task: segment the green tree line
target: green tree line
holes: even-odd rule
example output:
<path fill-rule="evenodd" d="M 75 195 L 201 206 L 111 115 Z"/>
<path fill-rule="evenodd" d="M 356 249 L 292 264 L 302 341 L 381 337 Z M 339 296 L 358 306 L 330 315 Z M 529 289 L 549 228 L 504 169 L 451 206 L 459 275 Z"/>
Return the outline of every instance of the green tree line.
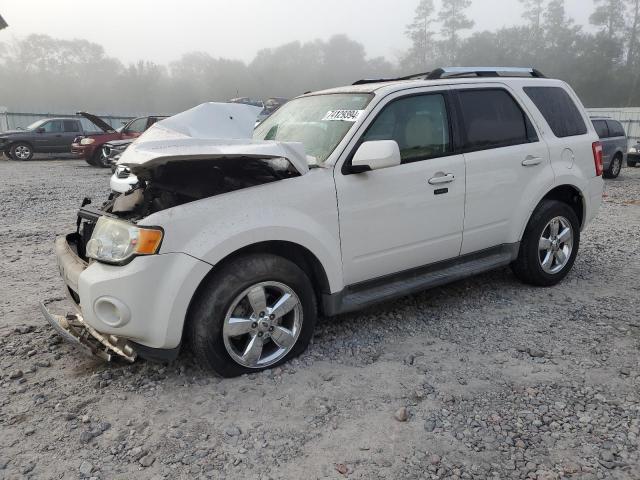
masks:
<path fill-rule="evenodd" d="M 62 40 L 43 35 L 34 35 L 11 42 L 0 43 L 0 105 L 15 111 L 33 111 L 70 112 L 84 110 L 108 114 L 174 113 L 206 101 L 222 101 L 239 96 L 262 98 L 273 96 L 290 97 L 309 91 L 347 84 L 362 78 L 386 78 L 427 71 L 438 66 L 457 65 L 534 66 L 548 75 L 568 81 L 577 91 L 586 105 L 593 107 L 640 106 L 640 0 L 596 0 L 590 20 L 592 28 L 581 27 L 567 14 L 564 0 L 520 0 L 523 6 L 523 18 L 521 24 L 492 31 L 473 31 L 474 22 L 467 12 L 472 0 L 416 0 L 415 18 L 405 31 L 412 46 L 394 63 L 382 58 L 368 58 L 363 45 L 341 34 L 325 40 L 288 43 L 277 47 L 260 50 L 251 62 L 213 56 L 203 52 L 191 52 L 166 65 L 145 61 L 127 64 L 107 55 L 103 47 L 85 40 Z"/>

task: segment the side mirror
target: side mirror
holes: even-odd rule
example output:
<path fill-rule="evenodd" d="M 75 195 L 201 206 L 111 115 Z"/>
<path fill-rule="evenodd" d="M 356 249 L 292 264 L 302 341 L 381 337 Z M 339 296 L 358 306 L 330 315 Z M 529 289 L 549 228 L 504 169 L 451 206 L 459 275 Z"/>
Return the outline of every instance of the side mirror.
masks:
<path fill-rule="evenodd" d="M 39 133 L 45 133 L 45 129 L 42 127 L 40 127 L 36 129 L 36 132 Z"/>
<path fill-rule="evenodd" d="M 368 141 L 360 145 L 352 160 L 351 169 L 351 173 L 359 173 L 387 168 L 397 166 L 401 164 L 401 158 L 399 146 L 396 141 L 390 140 L 381 140 L 377 141 Z"/>

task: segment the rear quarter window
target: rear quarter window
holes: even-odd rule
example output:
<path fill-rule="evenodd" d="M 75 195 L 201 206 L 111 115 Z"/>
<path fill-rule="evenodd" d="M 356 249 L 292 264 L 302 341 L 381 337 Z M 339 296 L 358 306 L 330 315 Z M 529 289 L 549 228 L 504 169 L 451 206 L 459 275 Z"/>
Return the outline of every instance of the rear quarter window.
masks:
<path fill-rule="evenodd" d="M 607 123 L 610 134 L 610 137 L 622 137 L 626 136 L 625 130 L 624 129 L 621 123 L 617 121 L 607 120 L 606 124 Z"/>
<path fill-rule="evenodd" d="M 578 108 L 570 96 L 563 88 L 557 87 L 524 87 L 525 92 L 533 102 L 541 113 L 549 125 L 555 136 L 560 138 L 583 135 L 587 133 L 587 127 Z"/>

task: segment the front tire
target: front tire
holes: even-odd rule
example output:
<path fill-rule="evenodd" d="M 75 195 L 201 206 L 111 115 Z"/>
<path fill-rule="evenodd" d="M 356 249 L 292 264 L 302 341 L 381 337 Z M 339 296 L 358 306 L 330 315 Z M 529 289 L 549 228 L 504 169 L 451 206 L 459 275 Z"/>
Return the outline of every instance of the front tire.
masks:
<path fill-rule="evenodd" d="M 618 154 L 614 157 L 610 163 L 609 167 L 604 172 L 603 176 L 608 179 L 614 179 L 618 177 L 622 168 L 622 156 Z"/>
<path fill-rule="evenodd" d="M 525 230 L 521 244 L 518 257 L 512 265 L 512 269 L 517 277 L 525 283 L 533 285 L 546 287 L 555 285 L 564 279 L 571 269 L 574 263 L 579 249 L 580 237 L 580 223 L 574 210 L 568 204 L 555 200 L 544 200 L 535 210 Z"/>
<path fill-rule="evenodd" d="M 101 165 L 100 161 L 102 153 L 101 154 L 101 149 L 95 151 L 94 152 L 91 157 L 87 158 L 85 158 L 85 161 L 90 165 L 96 167 L 101 167 Z"/>
<path fill-rule="evenodd" d="M 11 146 L 10 152 L 12 160 L 26 161 L 31 160 L 33 156 L 33 149 L 30 144 L 18 142 Z"/>
<path fill-rule="evenodd" d="M 269 254 L 250 254 L 235 259 L 227 263 L 204 281 L 195 296 L 187 319 L 186 334 L 194 356 L 203 367 L 212 369 L 224 377 L 233 377 L 275 367 L 302 353 L 307 348 L 313 332 L 317 315 L 316 297 L 311 282 L 305 273 L 294 263 L 284 258 Z"/>

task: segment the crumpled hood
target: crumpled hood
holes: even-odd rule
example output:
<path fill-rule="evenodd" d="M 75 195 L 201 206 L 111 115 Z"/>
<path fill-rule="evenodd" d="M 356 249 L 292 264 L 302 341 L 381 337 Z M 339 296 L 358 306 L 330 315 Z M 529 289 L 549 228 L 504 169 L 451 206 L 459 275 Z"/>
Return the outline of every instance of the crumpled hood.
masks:
<path fill-rule="evenodd" d="M 206 103 L 156 123 L 138 138 L 123 154 L 117 164 L 129 167 L 133 173 L 142 171 L 174 161 L 187 160 L 209 160 L 221 158 L 286 158 L 302 174 L 307 173 L 309 169 L 304 148 L 301 143 L 266 141 L 257 141 L 252 139 L 253 131 L 258 116 L 262 109 L 251 105 L 212 102 Z"/>

